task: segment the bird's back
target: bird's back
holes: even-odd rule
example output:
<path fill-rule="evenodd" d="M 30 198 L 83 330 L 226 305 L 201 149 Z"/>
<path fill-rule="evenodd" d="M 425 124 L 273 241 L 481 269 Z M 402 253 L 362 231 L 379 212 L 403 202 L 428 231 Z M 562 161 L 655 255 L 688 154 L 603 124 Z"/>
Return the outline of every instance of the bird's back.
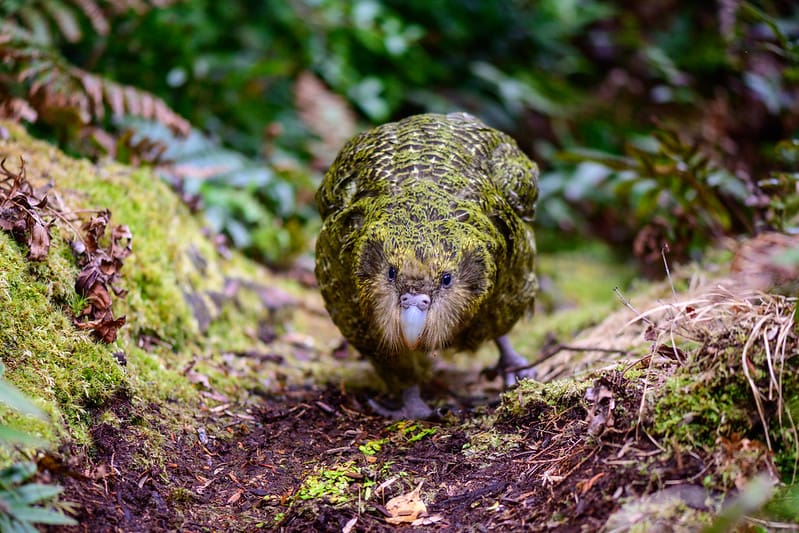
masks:
<path fill-rule="evenodd" d="M 455 239 L 438 239 L 436 228 L 441 224 L 468 227 L 469 238 L 483 238 L 497 241 L 489 246 L 497 255 L 492 294 L 483 305 L 475 324 L 450 343 L 453 348 L 473 349 L 483 341 L 506 333 L 524 312 L 532 307 L 536 286 L 533 268 L 535 246 L 530 221 L 534 218 L 538 170 L 509 136 L 489 127 L 470 115 L 457 113 L 446 115 L 420 115 L 380 126 L 356 136 L 346 144 L 326 174 L 316 196 L 317 205 L 324 222 L 317 244 L 317 275 L 328 310 L 335 323 L 358 349 L 367 354 L 380 344 L 371 317 L 360 313 L 364 303 L 358 300 L 356 253 L 359 240 L 369 238 L 361 232 L 366 220 L 371 230 L 399 236 L 400 240 L 448 248 L 461 244 L 457 227 L 447 233 Z"/>
<path fill-rule="evenodd" d="M 537 169 L 519 150 L 511 138 L 465 113 L 454 113 L 447 115 L 416 115 L 398 122 L 385 124 L 356 136 L 346 144 L 327 173 L 316 197 L 318 207 L 323 217 L 348 206 L 364 197 L 401 196 L 408 194 L 421 182 L 428 182 L 439 190 L 452 195 L 459 199 L 477 202 L 484 209 L 491 209 L 498 196 L 507 201 L 522 219 L 531 220 L 534 215 L 534 205 L 537 192 Z"/>

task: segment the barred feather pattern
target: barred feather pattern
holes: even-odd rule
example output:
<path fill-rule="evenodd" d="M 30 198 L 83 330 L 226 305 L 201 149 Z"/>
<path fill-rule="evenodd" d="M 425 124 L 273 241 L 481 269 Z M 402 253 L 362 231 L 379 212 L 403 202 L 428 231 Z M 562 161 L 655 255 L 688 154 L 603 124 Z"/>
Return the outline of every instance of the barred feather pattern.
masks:
<path fill-rule="evenodd" d="M 522 315 L 532 310 L 537 284 L 534 272 L 535 244 L 532 223 L 538 191 L 538 167 L 520 151 L 514 140 L 466 113 L 417 115 L 364 132 L 348 141 L 326 174 L 315 198 L 324 223 L 317 241 L 316 273 L 328 313 L 346 338 L 371 361 L 390 388 L 403 388 L 425 379 L 430 367 L 430 354 L 448 350 L 475 350 L 482 342 L 506 334 Z M 404 345 L 399 328 L 399 297 L 406 292 L 427 294 L 432 298 L 425 327 L 414 350 Z M 452 283 L 441 283 L 446 273 Z M 397 275 L 389 277 L 391 267 Z"/>

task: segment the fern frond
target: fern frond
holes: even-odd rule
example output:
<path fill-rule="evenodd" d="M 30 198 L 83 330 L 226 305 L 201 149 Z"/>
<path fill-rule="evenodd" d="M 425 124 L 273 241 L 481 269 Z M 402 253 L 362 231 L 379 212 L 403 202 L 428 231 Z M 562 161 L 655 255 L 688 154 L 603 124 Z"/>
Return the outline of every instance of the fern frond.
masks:
<path fill-rule="evenodd" d="M 110 27 L 109 21 L 97 3 L 92 0 L 73 0 L 73 1 L 88 19 L 94 30 L 101 35 L 108 35 Z"/>
<path fill-rule="evenodd" d="M 0 96 L 0 118 L 16 121 L 23 120 L 30 122 L 35 122 L 38 116 L 35 110 L 25 100 L 18 98 Z"/>
<path fill-rule="evenodd" d="M 178 2 L 182 0 L 108 0 L 107 3 L 111 11 L 116 14 L 122 14 L 128 11 L 132 11 L 138 14 L 142 14 L 154 8 L 163 8 Z"/>
<path fill-rule="evenodd" d="M 58 28 L 61 34 L 68 42 L 73 43 L 79 41 L 82 37 L 82 33 L 78 19 L 74 8 L 66 4 L 60 0 L 41 0 L 42 10 L 47 13 Z"/>
<path fill-rule="evenodd" d="M 41 10 L 36 9 L 31 6 L 24 6 L 17 14 L 17 19 L 20 24 L 21 28 L 23 28 L 29 33 L 31 41 L 45 45 L 53 45 L 53 37 L 47 20 Z"/>
<path fill-rule="evenodd" d="M 0 5 L 0 14 L 4 19 L 3 24 L 11 23 L 25 29 L 31 37 L 31 41 L 42 45 L 53 46 L 60 38 L 71 43 L 79 42 L 83 36 L 81 20 L 86 18 L 96 33 L 104 36 L 110 33 L 111 17 L 132 11 L 141 15 L 153 9 L 162 8 L 174 3 L 176 0 L 107 0 L 101 4 L 94 0 L 30 0 L 19 7 Z"/>
<path fill-rule="evenodd" d="M 177 134 L 184 136 L 190 131 L 189 123 L 167 106 L 163 100 L 147 92 L 103 78 L 68 64 L 50 49 L 34 46 L 22 39 L 16 39 L 6 34 L 0 41 L 0 63 L 11 66 L 10 70 L 0 70 L 0 85 L 5 84 L 9 94 L 24 93 L 27 101 L 36 112 L 39 120 L 58 126 L 83 126 L 103 120 L 106 116 L 106 108 L 115 117 L 129 115 L 154 120 L 168 127 Z M 0 23 L 0 36 L 3 32 L 4 26 Z"/>

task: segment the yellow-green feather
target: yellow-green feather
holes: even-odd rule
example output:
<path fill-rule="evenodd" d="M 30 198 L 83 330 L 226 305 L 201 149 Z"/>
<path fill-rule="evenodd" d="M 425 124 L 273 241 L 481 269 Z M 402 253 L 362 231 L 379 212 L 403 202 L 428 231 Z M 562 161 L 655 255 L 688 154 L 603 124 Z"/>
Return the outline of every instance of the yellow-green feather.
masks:
<path fill-rule="evenodd" d="M 538 169 L 519 149 L 510 137 L 465 114 L 435 115 L 418 115 L 366 131 L 347 142 L 327 172 L 315 198 L 324 222 L 317 243 L 316 275 L 330 315 L 345 337 L 368 358 L 391 387 L 404 387 L 424 379 L 431 366 L 426 353 L 387 347 L 380 335 L 373 299 L 375 280 L 358 276 L 367 242 L 384 242 L 389 262 L 411 265 L 423 258 L 424 267 L 436 274 L 454 269 L 464 259 L 478 258 L 484 266 L 486 293 L 465 302 L 467 320 L 445 344 L 450 349 L 474 349 L 482 342 L 505 334 L 524 313 L 531 310 L 537 286 L 534 271 L 535 243 L 530 222 L 534 219 Z"/>

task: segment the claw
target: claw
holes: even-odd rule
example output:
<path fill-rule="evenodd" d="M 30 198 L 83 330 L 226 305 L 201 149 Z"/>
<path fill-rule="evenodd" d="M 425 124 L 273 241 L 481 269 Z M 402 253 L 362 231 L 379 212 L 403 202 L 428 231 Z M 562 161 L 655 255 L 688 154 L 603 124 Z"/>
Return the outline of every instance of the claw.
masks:
<path fill-rule="evenodd" d="M 428 406 L 422 399 L 420 395 L 420 390 L 418 385 L 414 385 L 403 390 L 403 404 L 401 408 L 394 410 L 384 407 L 372 399 L 368 399 L 368 404 L 372 410 L 381 416 L 395 420 L 408 419 L 430 419 L 435 415 L 435 411 Z"/>
<path fill-rule="evenodd" d="M 502 335 L 495 340 L 500 352 L 500 356 L 497 366 L 503 377 L 504 387 L 509 388 L 515 386 L 517 382 L 523 379 L 535 379 L 537 375 L 537 371 L 533 368 L 523 368 L 529 364 L 527 360 L 513 349 L 507 336 Z"/>

